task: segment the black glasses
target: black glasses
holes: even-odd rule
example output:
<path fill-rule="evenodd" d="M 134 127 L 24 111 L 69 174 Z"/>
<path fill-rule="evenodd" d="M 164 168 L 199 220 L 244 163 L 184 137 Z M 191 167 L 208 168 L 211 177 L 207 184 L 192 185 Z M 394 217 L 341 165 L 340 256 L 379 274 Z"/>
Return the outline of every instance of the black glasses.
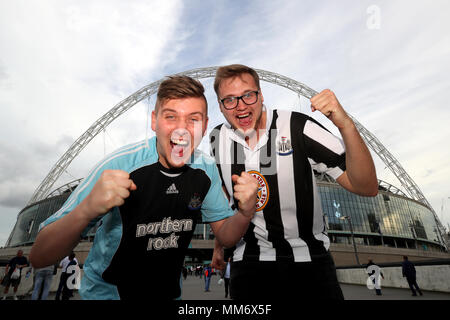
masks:
<path fill-rule="evenodd" d="M 228 97 L 220 100 L 225 109 L 229 110 L 232 109 L 236 108 L 238 104 L 240 99 L 247 105 L 251 105 L 257 102 L 258 98 L 259 91 L 251 91 L 239 97 Z"/>

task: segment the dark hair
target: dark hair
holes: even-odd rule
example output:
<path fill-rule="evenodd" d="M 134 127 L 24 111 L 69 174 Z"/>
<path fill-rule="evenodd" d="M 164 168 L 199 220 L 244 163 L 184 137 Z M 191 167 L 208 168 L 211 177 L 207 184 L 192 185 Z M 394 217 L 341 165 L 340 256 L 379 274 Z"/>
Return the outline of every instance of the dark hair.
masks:
<path fill-rule="evenodd" d="M 204 94 L 204 88 L 200 81 L 194 79 L 187 76 L 170 76 L 161 83 L 158 89 L 155 111 L 157 113 L 160 106 L 167 101 L 173 99 L 179 99 L 191 97 L 195 97 L 204 98 L 207 112 L 207 102 L 206 98 Z"/>
<path fill-rule="evenodd" d="M 214 84 L 214 89 L 218 97 L 219 95 L 219 88 L 222 81 L 231 78 L 237 77 L 243 74 L 250 74 L 253 78 L 259 91 L 260 89 L 260 83 L 259 76 L 255 70 L 251 68 L 244 65 L 238 64 L 231 64 L 233 65 L 222 66 L 217 69 Z"/>
<path fill-rule="evenodd" d="M 403 256 L 404 261 L 405 260 L 408 260 L 408 257 L 407 256 Z"/>

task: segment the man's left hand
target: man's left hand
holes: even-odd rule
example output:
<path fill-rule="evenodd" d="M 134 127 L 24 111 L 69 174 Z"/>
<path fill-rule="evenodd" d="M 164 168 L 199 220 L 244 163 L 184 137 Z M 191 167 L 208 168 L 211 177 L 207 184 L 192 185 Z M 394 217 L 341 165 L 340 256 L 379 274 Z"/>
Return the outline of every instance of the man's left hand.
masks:
<path fill-rule="evenodd" d="M 340 129 L 344 128 L 348 125 L 354 123 L 342 107 L 334 93 L 330 89 L 326 89 L 321 92 L 310 99 L 312 112 L 317 110 L 319 111 L 332 121 L 334 125 Z"/>

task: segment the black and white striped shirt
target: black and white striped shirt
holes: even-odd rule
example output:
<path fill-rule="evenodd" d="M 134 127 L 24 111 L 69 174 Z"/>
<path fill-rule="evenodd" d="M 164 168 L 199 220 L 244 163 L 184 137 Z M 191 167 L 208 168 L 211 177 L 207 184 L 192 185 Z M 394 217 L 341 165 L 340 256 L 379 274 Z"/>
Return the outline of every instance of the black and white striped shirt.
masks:
<path fill-rule="evenodd" d="M 335 180 L 345 171 L 345 147 L 342 140 L 333 135 L 312 118 L 300 113 L 283 110 L 273 110 L 266 108 L 266 131 L 261 135 L 256 147 L 252 150 L 241 135 L 233 130 L 229 124 L 222 124 L 216 127 L 210 135 L 211 151 L 216 160 L 224 185 L 234 205 L 232 174 L 240 175 L 242 171 L 250 172 L 259 182 L 257 211 L 245 235 L 235 247 L 233 261 L 284 261 L 307 262 L 326 253 L 330 243 L 326 230 L 323 213 L 313 170 L 330 175 Z"/>

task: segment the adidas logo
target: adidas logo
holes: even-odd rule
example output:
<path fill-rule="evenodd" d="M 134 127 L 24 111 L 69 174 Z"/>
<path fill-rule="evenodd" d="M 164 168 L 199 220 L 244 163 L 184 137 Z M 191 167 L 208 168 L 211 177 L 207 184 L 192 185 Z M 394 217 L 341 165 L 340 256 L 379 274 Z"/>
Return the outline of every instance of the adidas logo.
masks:
<path fill-rule="evenodd" d="M 166 194 L 178 194 L 179 192 L 176 188 L 175 184 L 174 183 L 167 189 Z"/>

